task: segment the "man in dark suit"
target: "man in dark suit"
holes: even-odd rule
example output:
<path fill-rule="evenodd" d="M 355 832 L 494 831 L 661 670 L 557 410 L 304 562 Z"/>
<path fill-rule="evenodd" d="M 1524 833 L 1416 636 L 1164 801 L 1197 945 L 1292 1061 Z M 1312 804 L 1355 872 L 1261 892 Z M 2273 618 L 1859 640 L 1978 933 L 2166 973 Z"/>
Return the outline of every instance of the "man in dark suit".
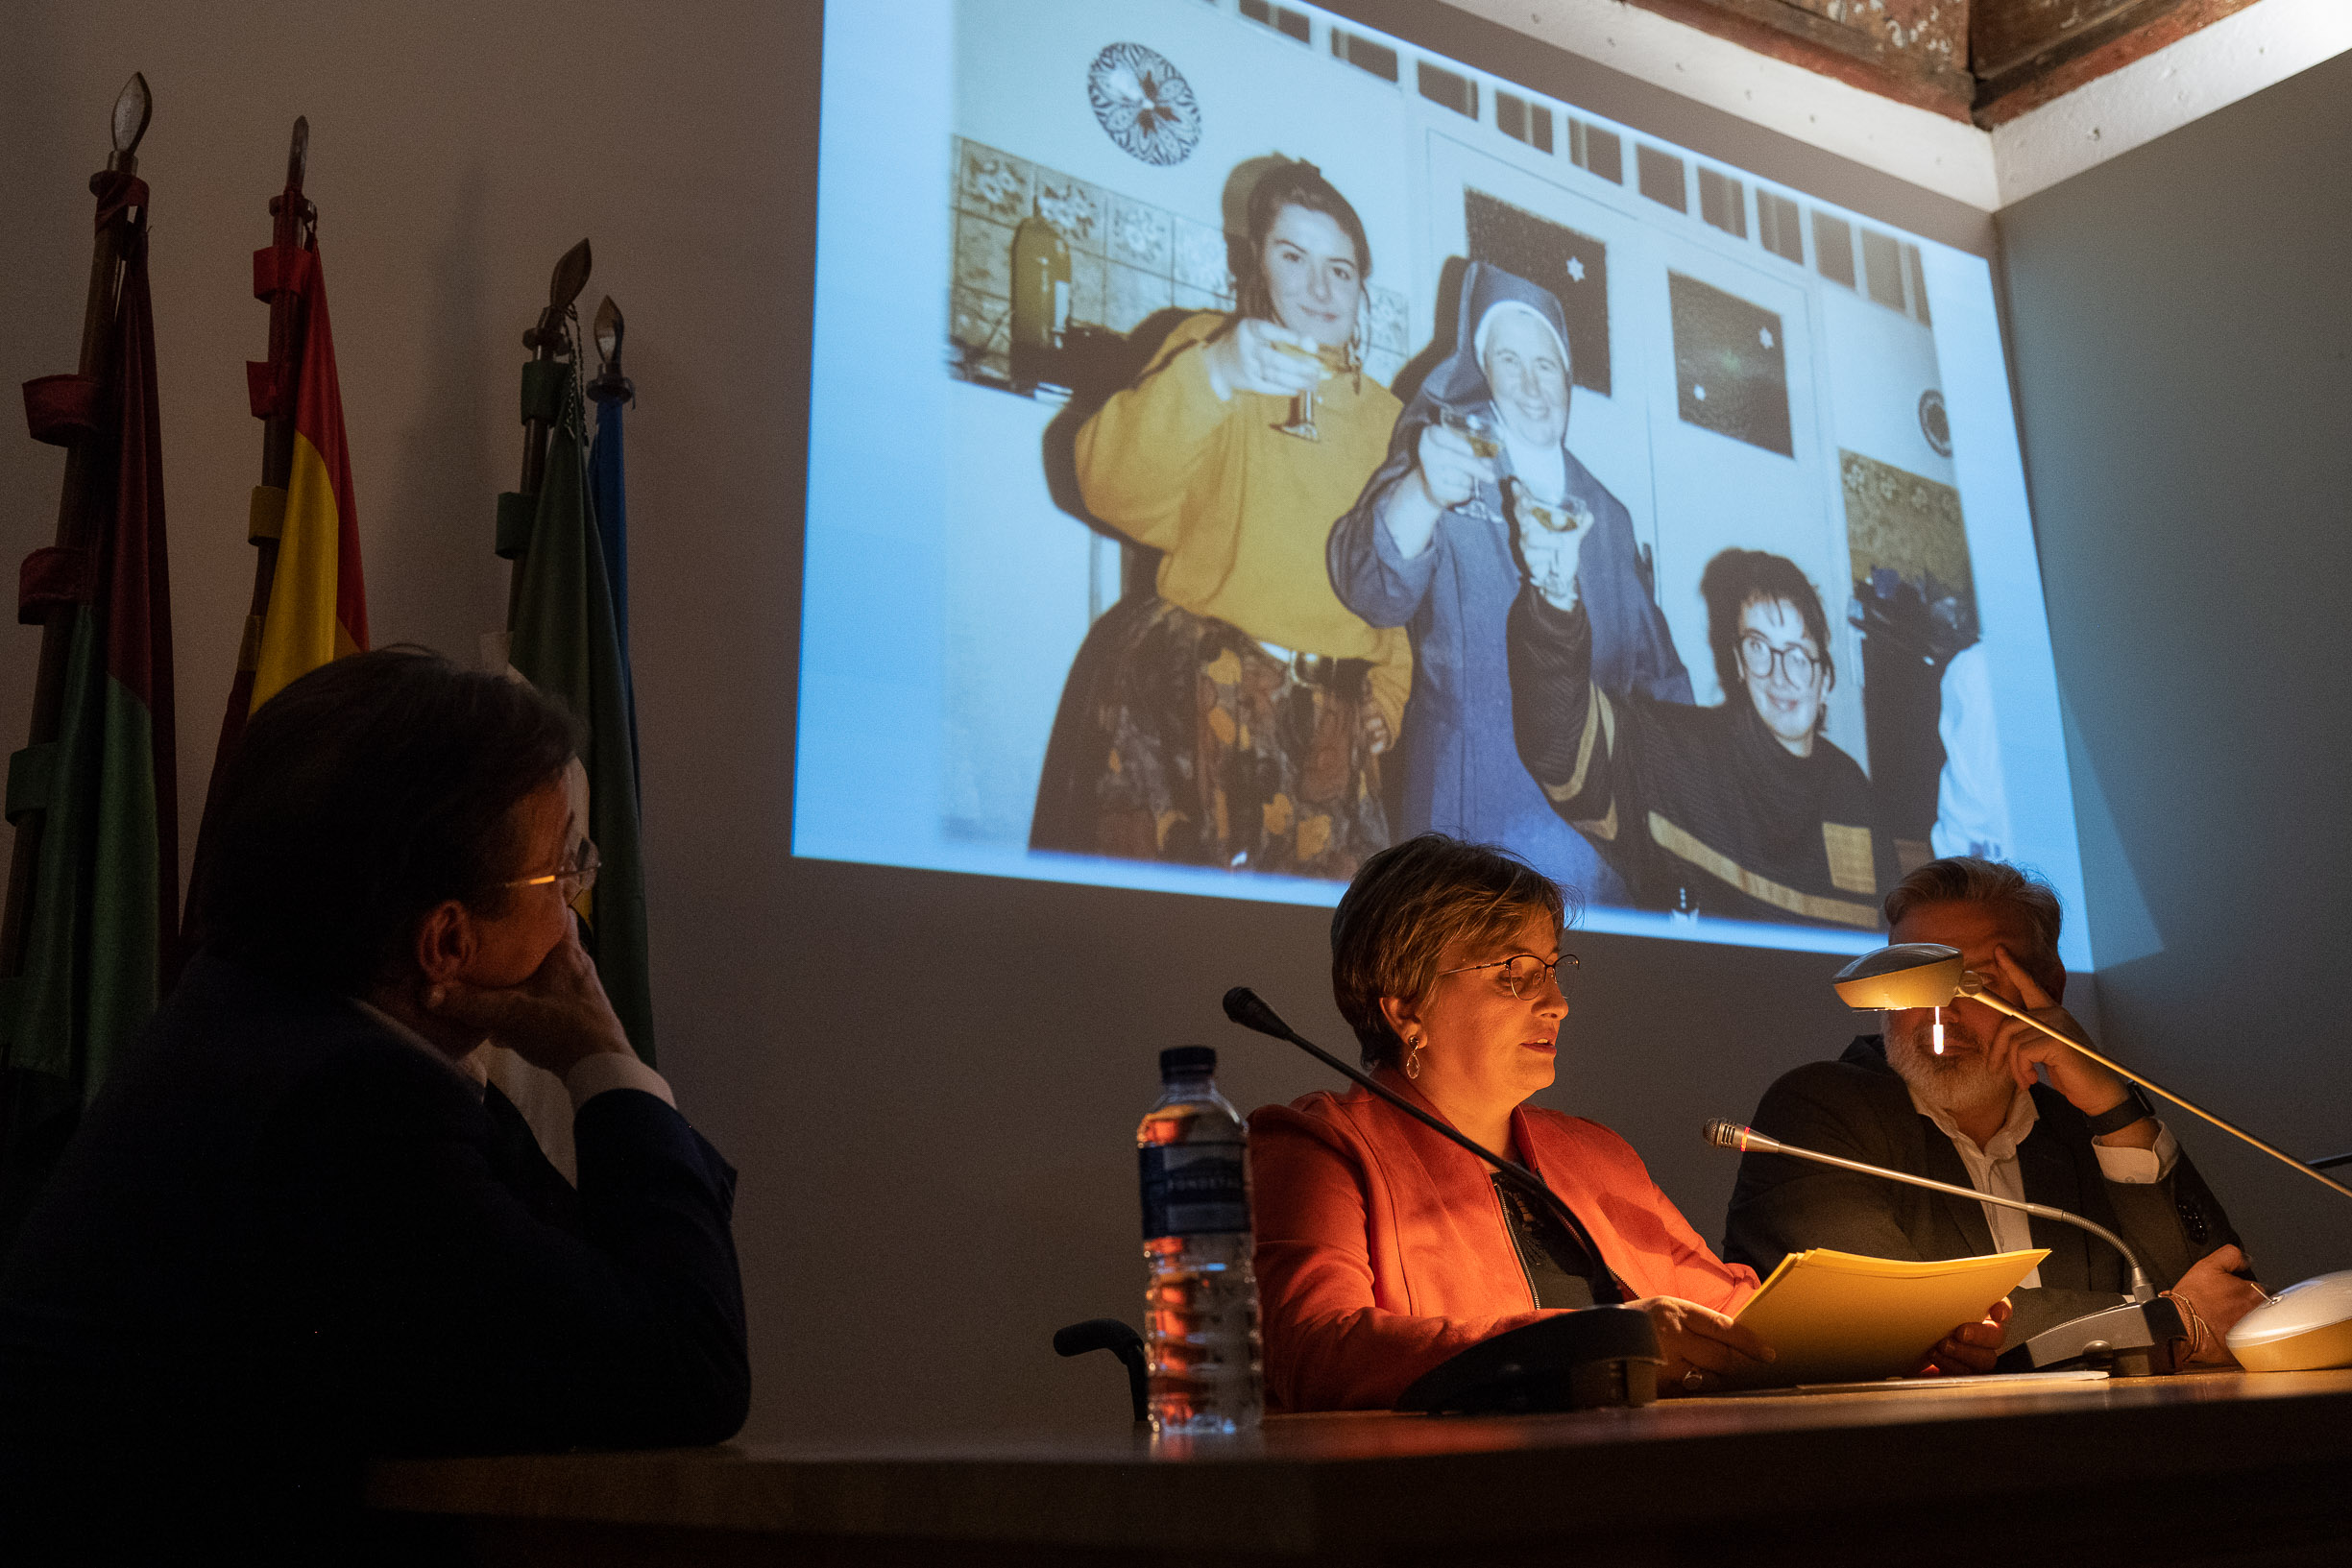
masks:
<path fill-rule="evenodd" d="M 94 1106 L 0 1274 L 0 1531 L 22 1560 L 374 1560 L 402 1544 L 358 1509 L 358 1481 L 369 1455 L 693 1444 L 733 1435 L 748 1408 L 745 1323 L 730 1223 L 734 1170 L 675 1111 L 667 1083 L 635 1056 L 580 944 L 570 901 L 594 880 L 595 859 L 567 788 L 574 743 L 569 719 L 531 688 L 407 649 L 337 661 L 288 687 L 256 714 L 218 792 L 196 880 L 206 946 Z M 478 1061 L 486 1036 L 564 1078 L 575 1104 L 576 1192 L 549 1164 Z"/>
<path fill-rule="evenodd" d="M 2075 1213 L 2122 1234 L 2191 1326 L 2197 1360 L 2228 1361 L 2221 1337 L 2260 1297 L 2222 1208 L 2135 1086 L 2050 1037 L 1971 1000 L 1943 1008 L 1885 1011 L 1883 1035 L 1857 1038 L 1837 1061 L 1810 1063 L 1786 1073 L 1766 1092 L 1752 1120 L 1756 1129 L 1787 1144 Z M 2005 1344 L 2014 1345 L 2066 1319 L 2117 1304 L 2129 1291 L 2129 1268 L 2112 1247 L 2073 1226 L 1780 1155 L 1746 1154 L 1728 1216 L 1724 1256 L 1768 1274 L 1786 1253 L 1817 1246 L 1891 1259 L 1942 1259 L 2047 1246 L 2050 1254 L 2015 1293 Z M 1903 880 L 1884 902 L 1892 940 L 1952 946 L 2000 998 L 2088 1044 L 2091 1037 L 2058 1004 L 2067 977 L 2056 952 L 2062 911 L 2052 889 L 2008 865 L 1969 856 L 1930 861 Z"/>

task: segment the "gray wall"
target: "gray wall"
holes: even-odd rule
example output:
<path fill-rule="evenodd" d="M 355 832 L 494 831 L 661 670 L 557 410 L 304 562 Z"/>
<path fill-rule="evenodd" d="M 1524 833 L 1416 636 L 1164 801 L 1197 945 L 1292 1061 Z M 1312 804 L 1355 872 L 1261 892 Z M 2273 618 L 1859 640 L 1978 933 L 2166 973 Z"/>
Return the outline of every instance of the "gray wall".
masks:
<path fill-rule="evenodd" d="M 812 7 L 746 3 L 657 12 L 618 4 L 252 5 L 230 12 L 57 1 L 10 7 L 0 26 L 0 383 L 72 368 L 87 255 L 86 175 L 103 159 L 106 108 L 132 68 L 147 70 L 158 103 L 148 143 L 182 704 L 187 842 L 251 578 L 242 522 L 259 454 L 241 363 L 262 352 L 266 314 L 249 292 L 292 116 L 307 112 L 376 634 L 469 655 L 502 615 L 504 567 L 488 553 L 492 496 L 515 480 L 515 366 L 553 258 L 583 233 L 630 325 L 634 623 L 663 1058 L 685 1106 L 743 1170 L 738 1218 L 756 1335 L 755 1436 L 1123 1420 L 1115 1369 L 1054 1360 L 1044 1339 L 1060 1322 L 1137 1309 L 1130 1126 L 1153 1091 L 1152 1052 L 1193 1039 L 1224 1048 L 1228 1093 L 1248 1106 L 1323 1085 L 1320 1069 L 1222 1023 L 1215 998 L 1245 979 L 1328 1043 L 1345 1037 L 1327 1000 L 1321 911 L 792 861 L 788 855 L 817 44 Z M 1554 1102 L 1616 1125 L 1707 1234 L 1717 1234 L 1733 1167 L 1696 1144 L 1704 1117 L 1744 1114 L 1779 1070 L 1841 1045 L 1850 1024 L 1826 988 L 1827 957 L 1592 937 Z M 2264 859 L 2279 794 L 2207 779 L 2238 750 L 2246 700 L 2188 705 L 2198 720 L 2175 748 L 2090 701 L 2094 692 L 2166 689 L 2084 630 L 2170 642 L 2190 611 L 2134 619 L 2099 608 L 2061 643 L 2095 760 L 2147 794 L 2118 797 L 2118 822 L 2173 953 L 2207 962 L 2198 900 L 2260 864 L 2326 865 L 2321 854 Z M 1436 8 L 1359 0 L 1363 18 L 1900 225 L 1981 250 L 1988 226 L 1966 210 Z M 2081 441 L 2084 472 L 2053 506 L 2071 521 L 2099 514 L 2126 467 L 2196 467 L 2202 449 L 2239 465 L 2240 442 L 2082 440 L 2083 406 L 2046 344 L 2025 374 L 2030 407 L 2066 410 L 2034 447 L 2044 484 L 2062 484 L 2065 444 Z M 61 454 L 0 439 L 0 555 L 12 561 L 49 537 Z M 2284 668 L 2306 669 L 2316 634 L 2243 612 L 2215 625 L 2219 661 L 2179 683 L 2219 688 L 2267 638 L 2295 639 Z M 2219 379 L 2141 377 L 2226 418 L 2280 380 L 2259 364 Z M 2241 1088 L 2244 1115 L 2318 1144 L 2334 1138 L 2321 1103 L 2288 1126 L 2298 1073 Z M 2316 500 L 2261 563 L 2286 592 L 2316 592 Z M 24 732 L 34 636 L 0 630 L 0 739 Z M 2114 563 L 2119 522 L 2049 562 L 2062 607 Z M 2182 837 L 2212 841 L 2219 876 L 2160 880 L 2154 855 Z M 2250 528 L 2243 478 L 2220 490 L 2197 543 Z M 2137 570 L 2216 579 L 2205 550 L 2128 551 Z M 2170 999 L 2150 977 L 2129 1032 L 2156 1051 Z M 2068 273 L 2068 190 L 2053 194 L 2046 272 Z M 2292 1213 L 2287 1182 L 2248 1178 L 2247 1211 Z M 2308 357 L 2316 311 L 2267 337 Z M 2173 506 L 2205 485 L 2192 472 L 2147 491 Z M 2261 326 L 2222 335 L 2242 361 L 2260 357 Z M 2132 348 L 2108 332 L 2071 350 L 2093 357 Z M 2210 203 L 2253 198 L 2218 171 Z M 2206 1061 L 2185 1045 L 2175 1060 L 2188 1082 Z M 2291 196 L 2270 227 L 2299 234 Z"/>
<path fill-rule="evenodd" d="M 2352 1148 L 2352 1076 L 2340 978 L 2352 840 L 2345 786 L 2352 760 L 2344 675 L 2352 657 L 2352 55 L 2337 59 L 2011 208 L 2000 220 L 2019 401 L 2062 693 L 2070 712 L 2100 1001 L 2110 1039 L 2160 1079 L 2308 1158 Z M 2190 1139 L 2273 1285 L 2352 1264 L 2352 1209 L 2312 1182 L 2212 1134 Z"/>

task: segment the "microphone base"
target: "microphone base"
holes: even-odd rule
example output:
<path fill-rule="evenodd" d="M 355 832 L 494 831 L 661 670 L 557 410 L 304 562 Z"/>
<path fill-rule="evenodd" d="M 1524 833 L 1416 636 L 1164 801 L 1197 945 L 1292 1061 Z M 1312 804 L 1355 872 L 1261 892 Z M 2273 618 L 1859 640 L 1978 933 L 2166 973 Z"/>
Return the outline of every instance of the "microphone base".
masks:
<path fill-rule="evenodd" d="M 1596 1306 L 1542 1319 L 1472 1345 L 1418 1379 L 1397 1400 L 1396 1410 L 1428 1413 L 1528 1413 L 1648 1405 L 1657 1398 L 1657 1375 L 1664 1360 L 1649 1317 L 1639 1310 L 1624 1306 Z"/>
<path fill-rule="evenodd" d="M 2105 1370 L 2114 1378 L 2163 1375 L 2176 1371 L 2175 1347 L 2189 1338 L 2173 1302 L 2160 1297 L 2145 1302 L 2127 1303 L 2065 1321 L 2002 1353 L 1996 1369 L 2006 1372 L 2030 1372 L 2083 1367 Z"/>

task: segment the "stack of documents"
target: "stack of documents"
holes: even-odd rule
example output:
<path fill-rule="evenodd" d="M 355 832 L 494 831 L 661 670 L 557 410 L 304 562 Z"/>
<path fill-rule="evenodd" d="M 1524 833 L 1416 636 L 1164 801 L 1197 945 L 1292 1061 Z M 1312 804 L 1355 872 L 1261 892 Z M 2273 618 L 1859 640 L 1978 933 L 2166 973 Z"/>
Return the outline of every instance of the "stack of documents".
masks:
<path fill-rule="evenodd" d="M 1736 1316 L 1738 1322 L 1756 1332 L 1778 1352 L 1778 1358 L 1736 1383 L 1749 1387 L 1900 1377 L 1958 1325 L 1979 1320 L 2049 1255 L 2046 1248 L 1929 1262 L 1875 1259 L 1824 1248 L 1788 1254 Z"/>

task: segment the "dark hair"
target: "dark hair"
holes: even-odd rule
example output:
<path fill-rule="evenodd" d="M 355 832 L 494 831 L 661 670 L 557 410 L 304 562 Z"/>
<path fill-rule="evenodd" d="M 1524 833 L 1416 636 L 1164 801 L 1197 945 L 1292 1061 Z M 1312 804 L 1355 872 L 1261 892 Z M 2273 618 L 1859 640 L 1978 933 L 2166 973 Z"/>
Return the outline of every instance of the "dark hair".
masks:
<path fill-rule="evenodd" d="M 209 950 L 294 983 L 355 995 L 399 965 L 419 920 L 452 898 L 496 915 L 523 855 L 514 808 L 561 774 L 577 748 L 573 724 L 562 709 L 519 679 L 468 671 L 422 647 L 394 647 L 337 660 L 289 684 L 255 712 L 213 794 L 196 873 L 199 928 Z"/>
<path fill-rule="evenodd" d="M 1562 888 L 1509 851 L 1429 832 L 1381 851 L 1365 860 L 1335 909 L 1331 928 L 1333 986 L 1339 1010 L 1359 1037 L 1366 1067 L 1394 1066 L 1403 1047 L 1379 1007 L 1382 997 L 1419 1001 L 1437 981 L 1442 955 L 1456 945 L 1493 942 L 1512 934 L 1532 913 L 1542 912 L 1557 926 L 1564 924 L 1569 905 Z"/>
<path fill-rule="evenodd" d="M 2045 983 L 2065 974 L 2058 948 L 2063 917 L 2060 898 L 2047 880 L 2034 871 L 1977 856 L 1950 856 L 1927 862 L 1905 876 L 1883 899 L 1883 912 L 1890 928 L 1919 908 L 1934 904 L 1954 903 L 1981 905 L 2011 918 L 2028 938 L 2031 951 L 2013 954 Z"/>
<path fill-rule="evenodd" d="M 1835 684 L 1836 674 L 1827 617 L 1819 593 L 1800 567 L 1783 556 L 1761 551 L 1734 548 L 1716 553 L 1704 569 L 1699 589 L 1709 614 L 1709 639 L 1726 702 L 1743 688 L 1738 647 L 1741 615 L 1750 604 L 1783 600 L 1794 606 L 1815 646 L 1830 687 Z M 1826 722 L 1826 710 L 1816 723 Z"/>
<path fill-rule="evenodd" d="M 1367 234 L 1353 206 L 1309 161 L 1299 160 L 1279 163 L 1259 178 L 1249 195 L 1246 211 L 1247 244 L 1241 262 L 1246 274 L 1238 278 L 1240 306 L 1244 314 L 1273 320 L 1271 296 L 1263 272 L 1264 247 L 1283 206 L 1295 205 L 1331 217 L 1350 238 L 1360 277 L 1369 277 L 1372 264 Z"/>

